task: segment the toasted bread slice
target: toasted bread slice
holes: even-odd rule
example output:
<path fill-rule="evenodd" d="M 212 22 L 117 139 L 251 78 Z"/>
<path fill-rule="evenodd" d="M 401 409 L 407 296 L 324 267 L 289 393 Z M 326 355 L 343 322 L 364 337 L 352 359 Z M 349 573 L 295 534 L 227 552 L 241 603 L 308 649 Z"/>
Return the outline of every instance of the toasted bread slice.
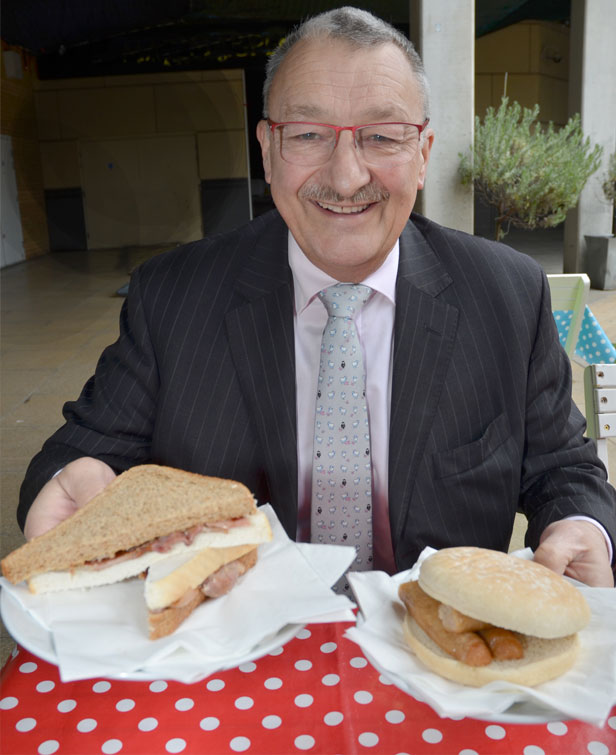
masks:
<path fill-rule="evenodd" d="M 147 606 L 152 611 L 163 609 L 176 603 L 190 590 L 198 588 L 209 578 L 231 562 L 246 563 L 242 559 L 249 554 L 253 554 L 256 562 L 256 547 L 253 543 L 222 548 L 206 548 L 195 553 L 188 553 L 165 559 L 151 566 L 146 576 L 144 593 Z M 243 568 L 239 573 L 245 573 Z"/>
<path fill-rule="evenodd" d="M 176 603 L 160 610 L 148 610 L 149 639 L 153 640 L 160 638 L 173 632 L 206 598 L 205 594 L 198 588 L 193 588 L 188 583 L 186 597 L 177 599 Z M 241 567 L 239 571 L 241 575 L 257 563 L 257 549 L 255 547 L 235 560 Z"/>
<path fill-rule="evenodd" d="M 258 544 L 270 541 L 272 534 L 268 519 L 262 511 L 258 510 L 254 513 L 242 518 L 242 526 L 231 527 L 228 531 L 208 530 L 196 535 L 189 545 L 181 541 L 162 551 L 150 549 L 142 554 L 125 560 L 121 557 L 102 568 L 91 568 L 87 565 L 64 570 L 44 572 L 30 577 L 27 581 L 30 591 L 37 594 L 61 591 L 71 589 L 90 588 L 122 581 L 142 574 L 146 572 L 170 569 L 172 565 L 195 559 L 211 564 L 211 571 L 217 569 L 227 561 L 222 557 L 227 551 L 240 550 L 235 558 Z M 208 577 L 204 572 L 202 580 Z M 174 598 L 165 602 L 171 603 Z"/>
<path fill-rule="evenodd" d="M 2 572 L 9 581 L 16 583 L 41 573 L 53 571 L 68 571 L 87 562 L 111 557 L 159 537 L 188 529 L 199 523 L 211 523 L 247 516 L 257 511 L 254 499 L 248 488 L 238 482 L 212 477 L 208 477 L 157 465 L 143 465 L 132 468 L 120 475 L 100 493 L 70 517 L 49 531 L 31 540 L 5 557 L 1 562 Z"/>

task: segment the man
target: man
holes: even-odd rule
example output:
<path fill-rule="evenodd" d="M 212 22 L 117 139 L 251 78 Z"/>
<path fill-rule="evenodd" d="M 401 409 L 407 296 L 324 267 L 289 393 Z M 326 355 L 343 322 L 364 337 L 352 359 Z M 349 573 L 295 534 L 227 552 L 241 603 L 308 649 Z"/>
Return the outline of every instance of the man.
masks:
<path fill-rule="evenodd" d="M 134 275 L 122 314 L 120 340 L 106 350 L 78 401 L 65 406 L 66 423 L 33 460 L 23 485 L 19 517 L 27 538 L 45 530 L 84 502 L 128 466 L 151 461 L 244 481 L 261 502 L 271 502 L 288 533 L 301 539 L 314 538 L 313 437 L 321 334 L 329 319 L 318 293 L 338 282 L 364 285 L 368 295 L 355 324 L 363 355 L 369 427 L 369 464 L 374 566 L 392 571 L 410 567 L 423 547 L 468 544 L 507 550 L 517 508 L 529 517 L 527 541 L 544 564 L 593 585 L 613 585 L 611 562 L 616 531 L 616 500 L 591 443 L 582 438 L 583 419 L 570 399 L 570 366 L 557 340 L 546 278 L 534 261 L 503 246 L 440 227 L 411 213 L 418 189 L 422 189 L 435 133 L 427 126 L 427 87 L 421 62 L 405 37 L 366 12 L 346 8 L 318 16 L 289 37 L 269 65 L 264 92 L 264 120 L 257 126 L 266 175 L 277 210 L 228 235 L 198 242 L 152 260 Z"/>

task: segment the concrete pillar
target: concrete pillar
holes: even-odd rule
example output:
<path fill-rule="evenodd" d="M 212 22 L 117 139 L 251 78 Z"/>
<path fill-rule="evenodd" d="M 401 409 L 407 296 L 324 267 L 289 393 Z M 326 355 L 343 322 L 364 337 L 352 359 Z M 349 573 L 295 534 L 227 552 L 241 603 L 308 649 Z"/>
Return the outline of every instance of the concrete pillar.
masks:
<path fill-rule="evenodd" d="M 602 189 L 609 157 L 616 147 L 616 45 L 613 40 L 616 27 L 616 2 L 612 0 L 571 0 L 571 38 L 569 84 L 569 114 L 580 112 L 583 132 L 590 137 L 592 144 L 601 144 L 604 149 L 601 168 L 591 176 L 584 188 L 577 206 L 568 213 L 565 229 L 563 270 L 568 273 L 586 271 L 585 255 L 586 251 L 585 235 L 610 235 L 612 228 L 612 205 L 605 199 Z"/>
<path fill-rule="evenodd" d="M 474 72 L 475 0 L 409 0 L 410 38 L 423 59 L 431 90 L 430 118 L 435 134 L 425 189 L 419 193 L 416 209 L 430 219 L 447 226 L 473 233 L 473 191 L 461 185 L 458 174 L 459 154 L 467 152 L 473 140 L 474 124 Z"/>

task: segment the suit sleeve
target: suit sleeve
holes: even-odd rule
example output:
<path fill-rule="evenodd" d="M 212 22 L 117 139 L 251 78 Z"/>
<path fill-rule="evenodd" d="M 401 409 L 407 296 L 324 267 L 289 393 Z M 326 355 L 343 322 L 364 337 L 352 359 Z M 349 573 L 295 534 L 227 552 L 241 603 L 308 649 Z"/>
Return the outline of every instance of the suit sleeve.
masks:
<path fill-rule="evenodd" d="M 613 546 L 616 539 L 616 491 L 606 480 L 606 471 L 597 456 L 594 442 L 584 437 L 585 420 L 571 398 L 572 377 L 569 359 L 559 344 L 551 309 L 548 283 L 544 275 L 537 333 L 528 371 L 526 413 L 526 433 L 520 504 L 529 521 L 526 542 L 532 549 L 537 547 L 541 533 L 551 522 L 573 515 L 586 515 L 600 522 L 611 536 Z"/>
<path fill-rule="evenodd" d="M 64 404 L 63 413 L 66 423 L 45 442 L 42 449 L 31 461 L 21 488 L 17 515 L 18 523 L 23 529 L 27 513 L 35 497 L 46 482 L 60 469 L 73 460 L 85 456 L 93 456 L 107 463 L 118 472 L 149 460 L 153 427 L 156 416 L 156 404 L 159 381 L 157 364 L 151 342 L 142 300 L 139 274 L 135 273 L 131 278 L 130 293 L 123 305 L 120 317 L 120 333 L 116 342 L 104 350 L 98 362 L 94 376 L 89 379 L 77 400 Z"/>

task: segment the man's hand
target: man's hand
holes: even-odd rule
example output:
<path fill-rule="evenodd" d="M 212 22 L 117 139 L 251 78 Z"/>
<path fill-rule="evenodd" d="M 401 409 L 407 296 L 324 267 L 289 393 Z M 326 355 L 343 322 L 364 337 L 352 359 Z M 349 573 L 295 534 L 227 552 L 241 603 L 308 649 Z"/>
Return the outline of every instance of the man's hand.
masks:
<path fill-rule="evenodd" d="M 27 515 L 24 531 L 26 539 L 42 534 L 75 512 L 111 482 L 116 476 L 112 468 L 100 460 L 90 457 L 82 457 L 70 463 L 43 487 L 33 503 Z"/>
<path fill-rule="evenodd" d="M 552 523 L 542 533 L 539 546 L 534 555 L 534 560 L 557 572 L 589 585 L 599 587 L 614 587 L 614 578 L 610 563 L 608 550 L 602 532 L 591 522 L 580 520 L 563 519 Z"/>

